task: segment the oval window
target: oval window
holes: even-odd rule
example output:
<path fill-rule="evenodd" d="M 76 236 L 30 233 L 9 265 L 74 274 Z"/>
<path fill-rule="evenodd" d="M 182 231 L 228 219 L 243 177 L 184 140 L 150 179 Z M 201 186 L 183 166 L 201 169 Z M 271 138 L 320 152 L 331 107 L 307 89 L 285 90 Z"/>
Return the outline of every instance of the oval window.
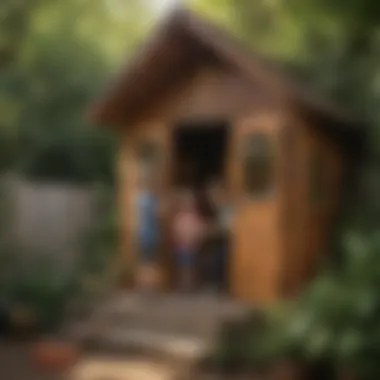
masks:
<path fill-rule="evenodd" d="M 244 187 L 246 192 L 250 195 L 255 197 L 259 196 L 263 196 L 267 194 L 272 190 L 273 182 L 273 150 L 271 138 L 266 134 L 260 133 L 249 136 L 245 142 L 244 151 L 243 174 Z"/>

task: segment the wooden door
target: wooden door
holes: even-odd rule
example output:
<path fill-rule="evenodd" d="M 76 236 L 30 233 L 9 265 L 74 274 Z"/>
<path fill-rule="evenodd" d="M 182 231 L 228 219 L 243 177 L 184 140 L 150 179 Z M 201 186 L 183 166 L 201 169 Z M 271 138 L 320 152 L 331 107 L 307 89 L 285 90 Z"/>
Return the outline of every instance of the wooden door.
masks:
<path fill-rule="evenodd" d="M 230 180 L 231 189 L 236 203 L 236 208 L 231 257 L 231 274 L 232 294 L 239 299 L 260 304 L 267 303 L 277 298 L 277 286 L 279 267 L 279 230 L 278 226 L 279 212 L 278 163 L 277 123 L 272 117 L 246 119 L 234 126 L 230 162 L 231 175 Z"/>

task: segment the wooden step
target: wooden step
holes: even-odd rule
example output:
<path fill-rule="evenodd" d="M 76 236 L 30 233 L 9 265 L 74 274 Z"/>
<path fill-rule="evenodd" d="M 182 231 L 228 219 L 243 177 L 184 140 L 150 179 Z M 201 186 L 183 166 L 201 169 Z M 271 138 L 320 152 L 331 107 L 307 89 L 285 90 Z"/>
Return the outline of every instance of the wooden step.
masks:
<path fill-rule="evenodd" d="M 98 316 L 95 322 L 97 326 L 108 326 L 117 327 L 121 329 L 150 329 L 174 333 L 192 334 L 201 336 L 206 335 L 214 335 L 224 318 L 221 316 L 210 316 L 199 313 L 184 315 L 179 315 L 157 311 L 150 311 L 152 312 L 140 313 L 126 313 L 119 315 L 108 315 Z"/>
<path fill-rule="evenodd" d="M 243 316 L 246 312 L 246 308 L 232 304 L 231 302 L 222 301 L 214 297 L 204 297 L 162 296 L 147 298 L 134 294 L 130 294 L 115 298 L 99 307 L 91 318 L 87 322 L 92 325 L 95 330 L 106 330 L 110 327 L 125 330 L 131 329 L 156 331 L 168 334 L 180 335 L 182 334 L 209 338 L 215 335 L 224 320 Z"/>
<path fill-rule="evenodd" d="M 218 320 L 243 316 L 249 309 L 245 306 L 236 304 L 228 300 L 222 300 L 215 297 L 181 297 L 171 296 L 148 298 L 132 296 L 118 298 L 108 303 L 98 310 L 98 314 L 116 323 L 122 323 L 128 319 L 141 318 L 145 318 L 145 320 L 154 319 L 187 320 L 195 321 L 214 320 Z"/>
<path fill-rule="evenodd" d="M 126 313 L 153 312 L 158 311 L 185 316 L 189 314 L 200 313 L 208 315 L 228 315 L 242 313 L 248 310 L 247 305 L 239 303 L 227 298 L 216 295 L 189 295 L 189 296 L 169 294 L 170 295 L 160 295 L 149 297 L 145 297 L 135 293 L 118 296 L 104 304 L 103 310 L 114 315 L 121 315 Z"/>

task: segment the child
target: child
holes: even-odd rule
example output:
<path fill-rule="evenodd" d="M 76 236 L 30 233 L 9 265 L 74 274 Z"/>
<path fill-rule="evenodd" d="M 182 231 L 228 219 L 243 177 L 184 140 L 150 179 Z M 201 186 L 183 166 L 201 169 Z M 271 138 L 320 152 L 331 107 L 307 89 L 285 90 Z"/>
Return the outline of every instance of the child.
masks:
<path fill-rule="evenodd" d="M 178 268 L 179 284 L 182 290 L 189 290 L 193 287 L 194 281 L 194 272 L 197 256 L 202 238 L 203 237 L 205 225 L 197 209 L 197 204 L 194 196 L 190 191 L 185 191 L 180 194 L 178 207 L 173 219 L 173 230 L 174 248 L 175 256 Z"/>

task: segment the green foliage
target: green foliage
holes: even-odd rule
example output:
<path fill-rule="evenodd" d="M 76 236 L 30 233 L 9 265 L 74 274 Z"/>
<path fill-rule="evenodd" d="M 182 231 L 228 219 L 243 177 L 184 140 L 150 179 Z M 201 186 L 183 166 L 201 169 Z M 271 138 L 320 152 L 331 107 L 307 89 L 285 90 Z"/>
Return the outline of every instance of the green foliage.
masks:
<path fill-rule="evenodd" d="M 18 23 L 27 24 L 27 30 L 22 30 L 22 43 L 17 45 L 17 54 L 8 65 L 1 67 L 0 76 L 0 171 L 16 170 L 33 178 L 77 182 L 110 182 L 113 178 L 113 153 L 115 149 L 114 139 L 107 133 L 89 126 L 85 119 L 86 110 L 108 78 L 110 69 L 127 53 L 134 47 L 148 26 L 149 13 L 140 1 L 130 1 L 123 8 L 124 16 L 117 15 L 105 0 L 35 0 L 15 2 L 6 0 L 0 7 L 7 22 L 0 29 L 10 33 Z"/>
<path fill-rule="evenodd" d="M 16 57 L 23 43 L 23 41 L 29 31 L 30 22 L 32 15 L 32 13 L 37 7 L 42 0 L 20 0 L 16 1 L 12 0 L 2 0 L 0 7 L 0 17 L 1 21 L 0 28 L 0 68 L 3 67 L 13 61 Z"/>
<path fill-rule="evenodd" d="M 359 375 L 359 379 L 376 379 L 379 375 L 377 359 L 380 353 L 378 347 L 374 342 L 379 338 L 380 328 L 378 317 L 380 309 L 380 298 L 378 294 L 378 288 L 380 284 L 380 261 L 378 253 L 380 246 L 379 234 L 375 232 L 369 236 L 350 234 L 346 237 L 345 246 L 345 260 L 340 272 L 328 274 L 317 279 L 303 297 L 298 300 L 287 328 L 295 326 L 298 331 L 292 338 L 296 342 L 305 360 L 318 360 L 325 358 L 330 360 L 338 366 L 353 368 Z"/>
<path fill-rule="evenodd" d="M 107 188 L 102 190 L 100 197 L 100 213 L 102 217 L 98 218 L 98 222 L 93 227 L 85 240 L 85 253 L 82 264 L 83 270 L 86 274 L 96 275 L 101 276 L 107 272 L 115 259 L 117 249 L 118 237 L 118 226 L 117 222 L 114 198 L 114 190 Z"/>
<path fill-rule="evenodd" d="M 118 250 L 120 237 L 118 228 L 115 198 L 115 189 L 108 186 L 103 186 L 99 188 L 98 198 L 99 206 L 96 221 L 91 227 L 88 234 L 86 234 L 83 243 L 83 252 L 79 266 L 79 272 L 82 279 L 82 294 L 85 298 L 98 299 L 101 297 L 108 296 L 110 291 L 113 291 L 119 280 L 121 275 L 120 270 L 126 270 L 124 265 L 118 265 L 121 258 Z"/>
<path fill-rule="evenodd" d="M 284 359 L 291 360 L 301 363 L 329 363 L 337 370 L 344 368 L 352 370 L 363 380 L 374 380 L 379 378 L 378 360 L 380 353 L 378 342 L 380 337 L 380 322 L 378 317 L 380 310 L 380 297 L 378 291 L 380 284 L 380 236 L 377 231 L 367 236 L 351 233 L 346 235 L 344 243 L 345 261 L 339 272 L 326 272 L 314 281 L 302 296 L 293 301 L 279 306 L 266 312 L 266 323 L 257 328 L 257 322 L 251 320 L 250 324 L 242 324 L 231 333 L 227 329 L 227 334 L 223 335 L 217 352 L 223 364 L 233 361 L 243 366 L 271 363 Z"/>
<path fill-rule="evenodd" d="M 7 70 L 3 70 L 0 86 L 7 95 L 8 108 L 4 110 L 6 114 L 14 111 L 10 105 L 17 109 L 16 114 L 8 117 L 9 124 L 5 126 L 5 130 L 17 130 L 17 137 L 14 155 L 14 166 L 22 172 L 37 178 L 53 178 L 79 180 L 92 180 L 107 175 L 109 179 L 112 156 L 110 155 L 111 139 L 104 134 L 84 126 L 83 120 L 83 111 L 92 94 L 103 69 L 101 64 L 96 58 L 96 53 L 84 44 L 73 45 L 69 38 L 61 36 L 56 37 L 50 36 L 42 39 L 34 47 L 33 55 L 29 56 L 26 62 L 22 61 Z M 103 173 L 105 164 L 109 167 L 107 173 Z"/>
<path fill-rule="evenodd" d="M 40 255 L 37 259 L 32 261 L 26 266 L 21 265 L 20 261 L 7 262 L 7 269 L 9 276 L 2 277 L 0 284 L 1 288 L 0 299 L 0 305 L 11 314 L 13 308 L 21 306 L 31 311 L 35 315 L 38 328 L 46 331 L 57 328 L 65 318 L 65 313 L 67 304 L 78 291 L 80 289 L 77 274 L 66 275 L 62 275 L 53 260 L 46 255 Z M 6 258 L 7 252 L 1 252 L 1 258 Z"/>
<path fill-rule="evenodd" d="M 266 0 L 250 1 L 241 1 L 225 0 L 221 2 L 217 12 L 215 2 L 211 0 L 192 0 L 192 6 L 229 29 L 253 49 L 298 67 L 303 80 L 305 79 L 319 89 L 355 112 L 365 115 L 368 119 L 378 124 L 379 116 L 377 104 L 379 100 L 379 61 L 380 57 L 379 32 L 380 27 L 378 2 L 373 0 L 353 0 L 349 2 L 338 0 L 325 1 L 311 0 L 284 0 L 270 1 Z M 375 146 L 380 145 L 378 138 Z"/>

